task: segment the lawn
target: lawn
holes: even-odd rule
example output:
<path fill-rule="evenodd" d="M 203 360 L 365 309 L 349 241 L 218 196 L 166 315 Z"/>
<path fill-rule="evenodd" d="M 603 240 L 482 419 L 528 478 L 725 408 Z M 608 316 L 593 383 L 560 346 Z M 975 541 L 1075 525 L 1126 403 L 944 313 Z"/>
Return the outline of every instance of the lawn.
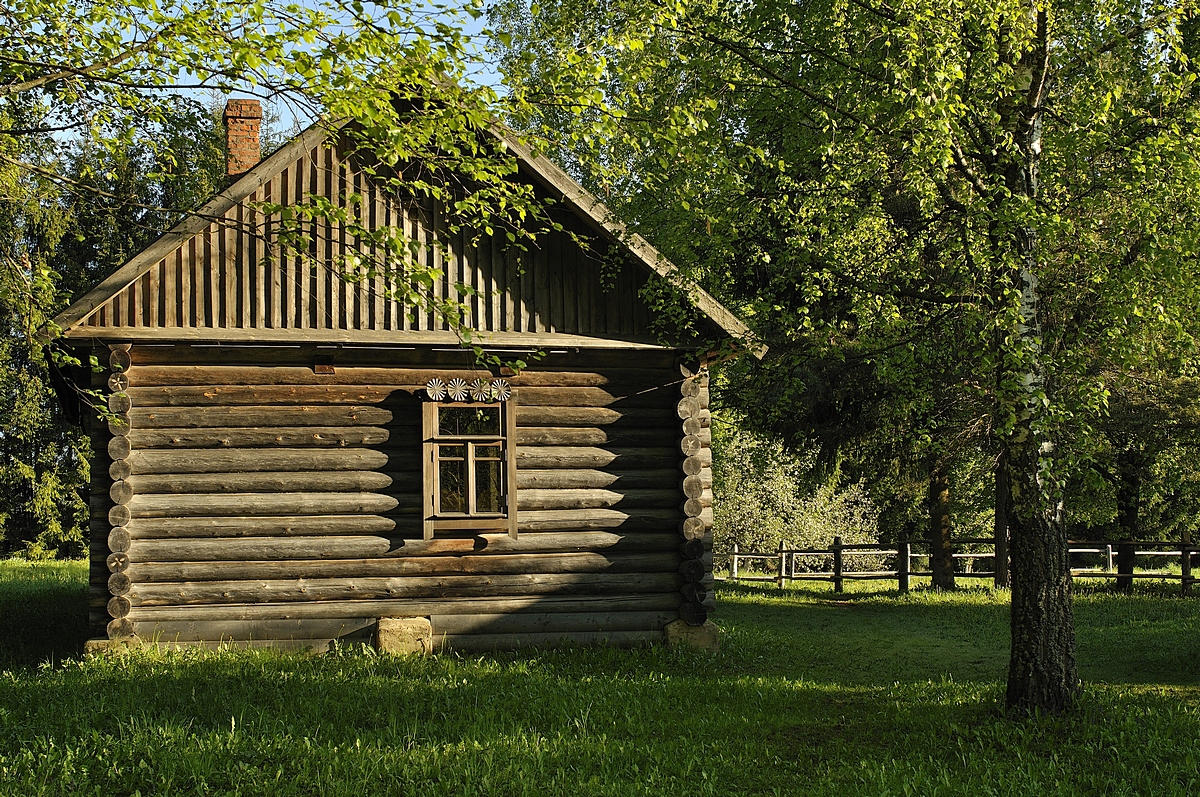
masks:
<path fill-rule="evenodd" d="M 723 650 L 716 656 L 654 648 L 636 650 L 584 649 L 478 657 L 390 658 L 352 649 L 310 658 L 272 653 L 136 655 L 78 661 L 84 574 L 80 564 L 43 568 L 0 566 L 0 794 L 572 795 L 901 794 L 936 795 L 1185 794 L 1199 787 L 1196 745 L 1200 729 L 1200 599 L 1184 600 L 1150 588 L 1132 597 L 1085 591 L 1076 599 L 1081 671 L 1086 683 L 1079 709 L 1068 717 L 1016 723 L 1001 719 L 999 708 L 1007 656 L 1007 595 L 987 591 L 833 596 L 824 585 L 790 591 L 725 587 L 719 592 Z"/>

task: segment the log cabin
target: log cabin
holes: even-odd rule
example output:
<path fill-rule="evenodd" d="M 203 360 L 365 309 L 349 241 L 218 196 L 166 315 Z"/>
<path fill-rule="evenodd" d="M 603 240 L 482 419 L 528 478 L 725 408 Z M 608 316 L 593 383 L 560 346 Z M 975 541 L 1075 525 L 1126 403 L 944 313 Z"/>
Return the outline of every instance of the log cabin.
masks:
<path fill-rule="evenodd" d="M 121 267 L 57 317 L 61 343 L 94 367 L 74 375 L 106 396 L 108 415 L 79 406 L 95 451 L 90 503 L 90 649 L 121 644 L 272 646 L 323 649 L 335 640 L 371 642 L 386 621 L 417 619 L 437 648 L 481 650 L 564 643 L 627 645 L 661 641 L 669 624 L 704 625 L 712 609 L 711 466 L 707 376 L 695 344 L 664 344 L 653 331 L 654 314 L 640 293 L 646 281 L 673 268 L 650 245 L 613 224 L 604 206 L 550 162 L 509 139 L 522 179 L 550 199 L 560 228 L 523 252 L 505 248 L 500 236 L 448 236 L 435 203 L 403 203 L 389 199 L 322 128 L 312 128 L 258 162 L 257 103 L 233 100 L 227 109 L 230 185 Z M 488 367 L 443 318 L 397 300 L 380 275 L 352 281 L 274 251 L 261 201 L 300 202 L 312 196 L 343 204 L 353 191 L 373 224 L 404 225 L 445 278 L 433 288 L 449 295 L 460 284 L 476 346 L 501 363 L 527 358 L 527 368 Z M 689 295 L 709 340 L 745 338 L 747 328 L 709 295 L 694 289 Z M 359 245 L 334 223 L 313 223 L 314 251 L 330 257 Z M 587 240 L 602 241 L 618 253 L 616 273 L 607 275 Z"/>

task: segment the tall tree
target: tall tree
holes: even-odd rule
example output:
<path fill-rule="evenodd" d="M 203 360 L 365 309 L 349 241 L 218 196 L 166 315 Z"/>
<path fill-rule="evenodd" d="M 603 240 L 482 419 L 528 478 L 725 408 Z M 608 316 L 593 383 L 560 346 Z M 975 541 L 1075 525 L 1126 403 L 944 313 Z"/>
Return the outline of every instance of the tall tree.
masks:
<path fill-rule="evenodd" d="M 1199 171 L 1194 69 L 1181 42 L 1191 6 L 1106 0 L 1085 4 L 1062 0 L 949 3 L 942 0 L 824 0 L 798 5 L 780 0 L 588 4 L 570 0 L 528 6 L 513 0 L 492 16 L 510 44 L 505 61 L 518 123 L 532 131 L 568 129 L 571 142 L 558 153 L 623 209 L 667 230 L 654 238 L 670 254 L 696 255 L 701 279 L 743 310 L 769 340 L 827 341 L 852 322 L 877 324 L 896 318 L 925 329 L 948 307 L 963 315 L 965 336 L 941 341 L 962 364 L 967 384 L 989 403 L 1012 555 L 1012 642 L 1006 702 L 1014 714 L 1063 711 L 1073 703 L 1077 679 L 1062 486 L 1084 449 L 1072 441 L 1087 435 L 1104 408 L 1105 386 L 1087 366 L 1097 340 L 1120 361 L 1135 360 L 1137 327 L 1171 328 L 1195 310 Z M 903 338 L 879 348 L 875 360 L 887 367 Z M 819 310 L 832 300 L 850 309 L 834 322 Z"/>

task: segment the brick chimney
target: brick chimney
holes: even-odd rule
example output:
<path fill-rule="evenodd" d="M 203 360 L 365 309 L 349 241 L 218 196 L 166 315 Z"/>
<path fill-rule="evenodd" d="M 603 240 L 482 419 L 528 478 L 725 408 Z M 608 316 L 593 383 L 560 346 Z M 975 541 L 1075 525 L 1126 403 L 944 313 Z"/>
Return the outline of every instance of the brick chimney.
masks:
<path fill-rule="evenodd" d="M 260 131 L 262 112 L 260 101 L 252 99 L 229 99 L 226 105 L 223 118 L 226 132 L 226 147 L 227 175 L 233 176 L 242 174 L 257 164 L 261 158 Z"/>

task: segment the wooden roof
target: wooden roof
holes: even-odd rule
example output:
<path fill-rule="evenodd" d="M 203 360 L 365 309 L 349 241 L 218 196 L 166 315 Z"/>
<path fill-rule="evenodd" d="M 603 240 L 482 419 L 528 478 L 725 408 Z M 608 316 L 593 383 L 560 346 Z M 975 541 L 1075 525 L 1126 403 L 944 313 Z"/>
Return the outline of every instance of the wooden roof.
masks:
<path fill-rule="evenodd" d="M 256 202 L 299 202 L 311 194 L 345 206 L 347 193 L 364 197 L 357 211 L 373 225 L 401 226 L 415 241 L 448 240 L 446 247 L 424 246 L 420 255 L 447 274 L 434 294 L 458 299 L 468 307 L 468 323 L 482 345 L 659 347 L 650 327 L 650 312 L 637 291 L 653 273 L 671 279 L 675 268 L 645 240 L 616 223 L 606 207 L 556 166 L 498 128 L 492 130 L 518 159 L 520 175 L 557 202 L 555 212 L 564 232 L 539 234 L 538 245 L 522 253 L 495 240 L 448 236 L 439 206 L 403 206 L 374 186 L 321 126 L 313 126 L 276 151 L 107 277 L 54 320 L 67 337 L 232 342 L 458 343 L 458 336 L 444 320 L 422 309 L 403 306 L 387 291 L 387 276 L 342 275 L 270 249 L 272 220 L 257 210 Z M 332 262 L 358 245 L 337 224 L 314 223 L 309 260 Z M 747 327 L 705 291 L 690 287 L 688 297 L 719 332 L 742 341 L 748 337 Z M 603 289 L 599 261 L 571 236 L 601 236 L 629 254 L 607 290 Z M 455 282 L 473 287 L 472 293 L 454 295 Z"/>

